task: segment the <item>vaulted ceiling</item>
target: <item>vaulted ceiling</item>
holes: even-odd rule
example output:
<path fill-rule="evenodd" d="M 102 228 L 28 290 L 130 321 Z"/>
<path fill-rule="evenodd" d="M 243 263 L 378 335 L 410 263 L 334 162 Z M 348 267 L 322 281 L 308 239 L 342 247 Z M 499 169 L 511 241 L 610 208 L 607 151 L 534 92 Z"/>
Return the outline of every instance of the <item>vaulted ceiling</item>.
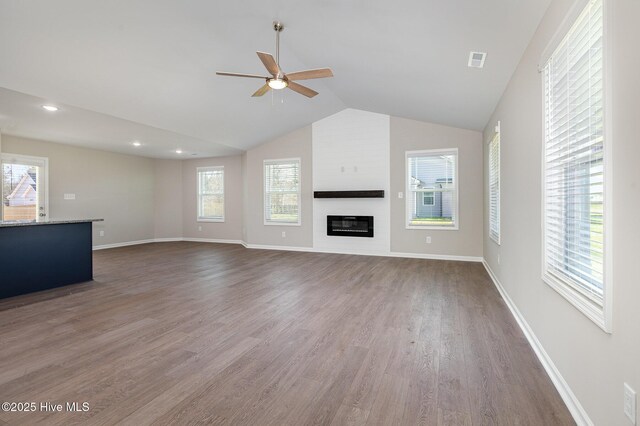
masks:
<path fill-rule="evenodd" d="M 225 2 L 206 0 L 8 0 L 0 3 L 0 100 L 0 129 L 8 133 L 162 158 L 175 158 L 176 147 L 201 156 L 224 155 L 251 147 L 349 107 L 476 130 L 483 129 L 544 12 L 550 0 L 348 0 L 254 0 Z M 335 78 L 304 83 L 321 93 L 311 100 L 286 89 L 256 99 L 249 96 L 263 83 L 259 80 L 215 76 L 216 70 L 264 74 L 255 50 L 274 52 L 272 20 L 283 21 L 280 61 L 285 72 L 318 67 L 332 67 Z M 489 53 L 483 70 L 466 67 L 471 50 Z M 42 102 L 58 104 L 61 110 L 43 120 Z M 130 144 L 133 139 L 143 140 L 145 150 L 134 150 Z"/>

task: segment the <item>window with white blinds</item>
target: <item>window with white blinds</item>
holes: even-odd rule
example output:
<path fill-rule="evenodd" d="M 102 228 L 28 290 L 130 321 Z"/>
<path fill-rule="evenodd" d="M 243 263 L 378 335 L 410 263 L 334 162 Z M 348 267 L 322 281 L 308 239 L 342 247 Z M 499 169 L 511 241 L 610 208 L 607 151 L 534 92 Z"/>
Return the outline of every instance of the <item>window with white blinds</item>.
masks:
<path fill-rule="evenodd" d="M 582 303 L 586 309 L 602 313 L 604 293 L 604 139 L 603 30 L 603 0 L 590 0 L 543 68 L 544 88 L 544 209 L 544 279 L 577 306 Z"/>
<path fill-rule="evenodd" d="M 489 145 L 489 225 L 490 237 L 498 244 L 500 244 L 500 133 L 498 130 Z"/>
<path fill-rule="evenodd" d="M 198 206 L 197 213 L 197 221 L 224 222 L 224 166 L 218 167 L 201 167 L 197 168 L 197 179 L 198 191 L 197 202 Z"/>
<path fill-rule="evenodd" d="M 457 162 L 458 152 L 456 148 L 448 150 L 412 151 L 406 153 L 406 176 L 407 180 L 406 201 L 406 226 L 409 229 L 441 228 L 458 229 L 458 198 L 457 175 Z"/>
<path fill-rule="evenodd" d="M 300 225 L 300 159 L 285 159 L 283 160 L 264 160 L 264 224 L 287 225 Z"/>

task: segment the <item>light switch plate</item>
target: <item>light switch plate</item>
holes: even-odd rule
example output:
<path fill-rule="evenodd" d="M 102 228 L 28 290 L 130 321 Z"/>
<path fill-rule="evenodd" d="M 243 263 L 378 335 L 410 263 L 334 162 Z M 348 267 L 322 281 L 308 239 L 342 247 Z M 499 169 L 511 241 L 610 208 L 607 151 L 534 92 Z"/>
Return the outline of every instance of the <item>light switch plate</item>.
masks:
<path fill-rule="evenodd" d="M 398 198 L 401 199 L 403 198 L 403 192 L 399 192 L 398 194 Z"/>
<path fill-rule="evenodd" d="M 76 197 L 75 194 L 71 193 L 65 193 L 64 196 L 64 200 L 75 200 Z"/>

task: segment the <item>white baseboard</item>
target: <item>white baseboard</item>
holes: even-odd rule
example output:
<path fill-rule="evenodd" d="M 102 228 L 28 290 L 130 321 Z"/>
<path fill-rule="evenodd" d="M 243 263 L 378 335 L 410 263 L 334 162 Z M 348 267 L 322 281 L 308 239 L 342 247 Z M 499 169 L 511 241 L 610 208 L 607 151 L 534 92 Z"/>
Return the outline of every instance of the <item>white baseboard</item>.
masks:
<path fill-rule="evenodd" d="M 211 243 L 239 244 L 249 249 L 276 250 L 286 251 L 323 253 L 370 256 L 393 257 L 424 259 L 478 262 L 483 262 L 483 257 L 432 254 L 391 252 L 369 252 L 342 250 L 324 249 L 309 247 L 286 246 L 253 244 L 247 243 L 241 240 L 198 238 L 181 238 L 160 238 L 134 241 L 110 244 L 94 246 L 92 250 L 98 250 L 160 242 L 174 242 L 181 241 Z"/>
<path fill-rule="evenodd" d="M 570 388 L 534 333 L 519 310 L 485 260 L 483 258 L 482 262 L 498 291 L 507 305 L 515 319 L 553 383 L 570 412 L 578 426 L 593 426 L 593 423 L 575 395 Z"/>
<path fill-rule="evenodd" d="M 372 256 L 391 257 L 414 258 L 422 259 L 445 260 L 479 262 L 483 261 L 482 257 L 447 255 L 415 253 L 389 252 L 369 252 L 345 250 L 326 249 L 310 247 L 282 246 L 241 243 L 247 248 L 252 249 L 275 250 L 289 251 L 308 252 L 353 255 Z"/>
<path fill-rule="evenodd" d="M 200 238 L 181 238 L 180 241 L 197 242 L 215 243 L 234 244 L 239 244 L 244 245 L 244 242 L 240 240 L 218 239 Z"/>
<path fill-rule="evenodd" d="M 448 255 L 434 254 L 413 253 L 399 252 L 390 252 L 387 256 L 395 257 L 412 258 L 438 260 L 464 261 L 467 262 L 483 262 L 483 257 L 471 256 Z"/>
<path fill-rule="evenodd" d="M 158 238 L 152 239 L 131 241 L 118 243 L 99 245 L 93 246 L 92 250 L 99 250 L 123 247 L 150 243 L 173 242 L 187 241 L 192 242 L 221 243 L 236 244 L 247 245 L 241 240 L 214 239 L 200 238 L 189 238 L 173 237 L 171 238 Z"/>
<path fill-rule="evenodd" d="M 144 244 L 153 243 L 157 241 L 154 239 L 148 239 L 146 240 L 141 240 L 124 242 L 118 243 L 99 245 L 93 246 L 92 250 L 99 250 L 115 248 L 129 246 Z"/>

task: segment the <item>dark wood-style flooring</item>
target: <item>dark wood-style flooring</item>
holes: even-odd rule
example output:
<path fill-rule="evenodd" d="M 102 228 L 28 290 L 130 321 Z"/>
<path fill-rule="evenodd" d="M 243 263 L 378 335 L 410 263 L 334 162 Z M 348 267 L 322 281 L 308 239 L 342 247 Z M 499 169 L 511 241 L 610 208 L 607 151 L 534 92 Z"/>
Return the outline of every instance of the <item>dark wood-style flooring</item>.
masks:
<path fill-rule="evenodd" d="M 0 412 L 0 424 L 162 424 L 337 425 L 378 424 L 401 425 L 557 425 L 575 423 L 480 263 L 253 250 L 234 245 L 177 242 L 144 245 L 94 252 L 95 282 L 0 301 L 0 400 L 20 402 L 89 402 L 89 412 Z"/>

